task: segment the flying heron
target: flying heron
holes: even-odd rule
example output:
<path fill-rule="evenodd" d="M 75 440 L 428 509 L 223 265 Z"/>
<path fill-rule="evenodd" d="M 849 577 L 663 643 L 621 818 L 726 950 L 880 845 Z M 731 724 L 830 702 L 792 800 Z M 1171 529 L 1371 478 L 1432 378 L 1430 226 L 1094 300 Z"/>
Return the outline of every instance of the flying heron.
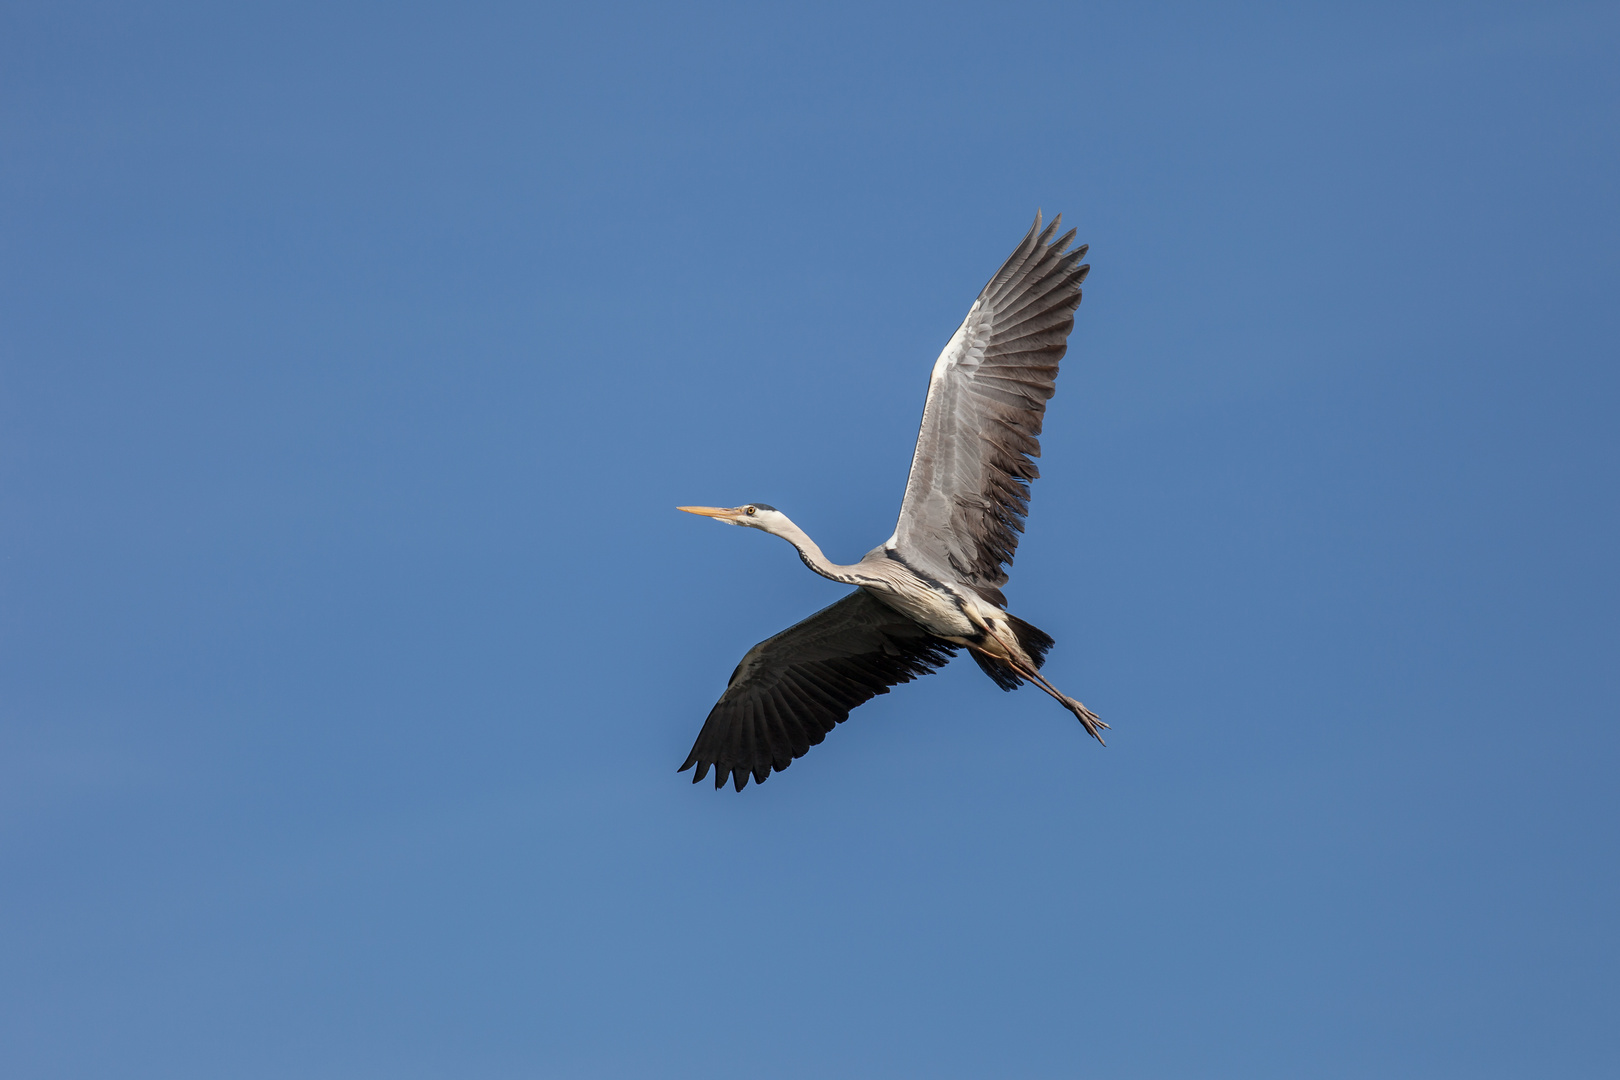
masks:
<path fill-rule="evenodd" d="M 856 707 L 894 686 L 939 669 L 964 647 L 995 684 L 1010 692 L 1029 680 L 1066 707 L 1101 744 L 1104 723 L 1080 702 L 1060 692 L 1038 673 L 1054 639 L 1008 612 L 1002 591 L 1027 511 L 1046 402 L 1050 400 L 1089 266 L 1079 264 L 1089 247 L 1066 251 L 1075 229 L 1054 240 L 1061 214 L 1043 230 L 1038 212 L 1032 228 L 982 291 L 935 363 L 897 526 L 892 536 L 853 565 L 833 564 L 809 536 L 776 507 L 758 502 L 731 508 L 684 506 L 682 510 L 787 539 L 811 571 L 857 588 L 848 596 L 750 649 L 734 672 L 680 771 L 696 766 L 695 784 L 714 767 L 717 790 L 731 777 L 740 793 L 751 775 L 760 784 L 817 744 Z"/>

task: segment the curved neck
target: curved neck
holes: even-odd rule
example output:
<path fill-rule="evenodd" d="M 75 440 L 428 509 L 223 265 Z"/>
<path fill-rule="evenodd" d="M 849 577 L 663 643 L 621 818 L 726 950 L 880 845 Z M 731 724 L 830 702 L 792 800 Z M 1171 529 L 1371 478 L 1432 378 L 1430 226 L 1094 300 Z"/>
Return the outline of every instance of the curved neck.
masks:
<path fill-rule="evenodd" d="M 857 574 L 858 564 L 845 566 L 831 562 L 813 540 L 795 524 L 785 519 L 782 524 L 770 530 L 773 535 L 780 536 L 795 547 L 804 563 L 811 569 L 822 576 L 837 581 L 857 585 L 863 577 Z"/>

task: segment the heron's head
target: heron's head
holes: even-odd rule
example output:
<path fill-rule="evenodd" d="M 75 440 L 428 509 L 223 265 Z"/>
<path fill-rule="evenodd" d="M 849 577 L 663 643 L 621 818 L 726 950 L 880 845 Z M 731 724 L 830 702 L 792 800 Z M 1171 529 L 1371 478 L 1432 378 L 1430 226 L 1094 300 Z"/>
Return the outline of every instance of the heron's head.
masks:
<path fill-rule="evenodd" d="M 774 533 L 789 519 L 784 514 L 768 504 L 757 502 L 731 508 L 723 508 L 696 506 L 685 506 L 676 508 L 683 511 L 713 518 L 717 520 L 740 526 L 755 528 Z"/>

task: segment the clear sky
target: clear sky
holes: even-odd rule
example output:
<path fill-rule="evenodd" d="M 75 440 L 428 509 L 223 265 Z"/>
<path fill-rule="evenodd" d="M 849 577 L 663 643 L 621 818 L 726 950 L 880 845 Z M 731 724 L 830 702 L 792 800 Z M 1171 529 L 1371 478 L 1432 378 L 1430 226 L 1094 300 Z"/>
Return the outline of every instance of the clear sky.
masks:
<path fill-rule="evenodd" d="M 1620 1072 L 1620 667 L 1620 304 L 1620 11 L 1614 4 L 1092 5 L 155 4 L 8 3 L 0 25 L 0 1074 L 18 1078 L 1612 1077 Z M 1058 639 L 1047 673 L 1114 724 L 1107 750 L 1033 689 L 1003 695 L 967 660 L 865 707 L 790 770 L 740 794 L 693 787 L 675 769 L 745 649 L 842 594 L 772 538 L 676 513 L 676 504 L 774 503 L 844 562 L 890 535 L 932 358 L 1039 207 L 1079 227 L 1094 266 L 1052 407 L 1030 525 L 1007 591 L 1014 611 Z"/>

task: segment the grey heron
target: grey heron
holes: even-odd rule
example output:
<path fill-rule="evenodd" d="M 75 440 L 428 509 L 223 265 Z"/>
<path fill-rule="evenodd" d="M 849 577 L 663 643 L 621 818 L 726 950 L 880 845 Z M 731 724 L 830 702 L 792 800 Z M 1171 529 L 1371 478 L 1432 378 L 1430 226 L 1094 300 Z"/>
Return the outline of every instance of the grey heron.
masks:
<path fill-rule="evenodd" d="M 717 790 L 731 777 L 737 791 L 786 768 L 871 697 L 942 667 L 962 647 L 1004 691 L 1031 681 L 1069 710 L 1100 744 L 1105 724 L 1083 704 L 1059 691 L 1039 673 L 1053 638 L 1009 613 L 1002 591 L 1026 515 L 1046 403 L 1051 397 L 1090 265 L 1080 265 L 1088 246 L 1067 250 L 1075 229 L 1054 240 L 1061 214 L 1043 230 L 1038 212 L 1032 228 L 981 292 L 933 366 L 918 437 L 895 533 L 853 565 L 833 564 L 809 536 L 776 507 L 758 502 L 730 508 L 690 506 L 678 509 L 779 536 L 794 546 L 807 567 L 826 578 L 858 587 L 844 598 L 752 648 L 739 663 L 680 771 L 695 767 L 694 784 L 714 769 Z"/>

